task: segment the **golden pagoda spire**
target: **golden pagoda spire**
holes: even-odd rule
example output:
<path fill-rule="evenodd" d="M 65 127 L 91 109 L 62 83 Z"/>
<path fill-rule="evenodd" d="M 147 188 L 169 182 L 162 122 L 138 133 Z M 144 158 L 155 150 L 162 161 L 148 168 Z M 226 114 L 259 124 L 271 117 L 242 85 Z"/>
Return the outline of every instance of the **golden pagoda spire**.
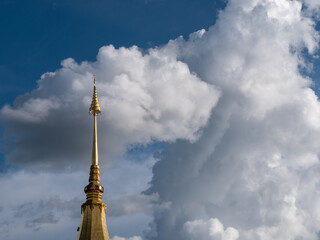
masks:
<path fill-rule="evenodd" d="M 94 129 L 93 140 L 92 159 L 92 165 L 98 165 L 98 152 L 97 133 L 97 123 L 96 116 L 101 113 L 101 111 L 98 100 L 96 89 L 96 78 L 94 74 L 94 82 L 93 95 L 91 105 L 89 109 L 89 114 L 92 114 L 94 117 Z"/>
<path fill-rule="evenodd" d="M 81 207 L 81 223 L 77 240 L 109 240 L 108 230 L 106 224 L 106 205 L 102 201 L 102 195 L 105 189 L 100 184 L 100 175 L 98 161 L 98 152 L 97 129 L 97 116 L 101 111 L 98 101 L 96 87 L 96 78 L 94 74 L 94 82 L 93 95 L 91 105 L 89 109 L 89 113 L 93 115 L 94 119 L 93 140 L 92 157 L 92 161 L 90 169 L 89 184 L 83 189 L 86 194 L 86 201 Z"/>

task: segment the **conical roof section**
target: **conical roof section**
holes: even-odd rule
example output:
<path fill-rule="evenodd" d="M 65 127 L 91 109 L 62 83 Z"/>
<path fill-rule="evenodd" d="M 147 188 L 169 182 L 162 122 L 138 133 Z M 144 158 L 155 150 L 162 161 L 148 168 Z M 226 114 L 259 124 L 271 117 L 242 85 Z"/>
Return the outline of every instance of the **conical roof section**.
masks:
<path fill-rule="evenodd" d="M 97 114 L 101 113 L 101 109 L 99 105 L 97 94 L 96 87 L 96 78 L 94 75 L 94 82 L 93 95 L 91 105 L 89 109 L 89 113 L 94 115 Z"/>

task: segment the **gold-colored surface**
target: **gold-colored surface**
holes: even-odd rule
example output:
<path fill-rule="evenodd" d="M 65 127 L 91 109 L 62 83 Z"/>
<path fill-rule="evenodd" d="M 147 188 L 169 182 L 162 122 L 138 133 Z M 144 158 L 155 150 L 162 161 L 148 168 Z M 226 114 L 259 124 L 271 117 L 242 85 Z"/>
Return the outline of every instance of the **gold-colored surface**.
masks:
<path fill-rule="evenodd" d="M 98 151 L 97 134 L 97 118 L 96 120 L 97 114 L 101 113 L 101 111 L 98 100 L 96 88 L 95 82 L 96 84 L 96 79 L 94 75 L 94 84 L 93 95 L 91 105 L 89 109 L 89 114 L 92 114 L 94 118 L 94 127 L 93 140 L 92 159 L 92 165 L 98 165 Z"/>
<path fill-rule="evenodd" d="M 102 195 L 105 189 L 100 184 L 100 174 L 98 162 L 98 153 L 97 130 L 97 121 L 96 117 L 101 111 L 98 101 L 95 83 L 96 83 L 96 79 L 94 75 L 94 85 L 92 102 L 89 111 L 89 113 L 93 115 L 94 119 L 93 139 L 92 160 L 92 164 L 90 168 L 89 183 L 84 189 L 86 196 L 86 201 L 81 207 L 81 222 L 78 236 L 76 240 L 109 240 L 109 237 L 106 222 L 106 205 L 102 201 Z"/>
<path fill-rule="evenodd" d="M 94 75 L 94 87 L 92 101 L 89 111 L 89 113 L 95 115 L 95 114 L 99 114 L 101 111 L 98 100 L 97 96 L 96 87 L 96 79 Z"/>
<path fill-rule="evenodd" d="M 82 216 L 79 234 L 77 239 L 80 240 L 85 240 L 89 239 L 94 240 L 109 240 L 109 237 L 106 222 L 106 205 L 102 203 L 98 204 L 83 204 L 81 208 Z"/>

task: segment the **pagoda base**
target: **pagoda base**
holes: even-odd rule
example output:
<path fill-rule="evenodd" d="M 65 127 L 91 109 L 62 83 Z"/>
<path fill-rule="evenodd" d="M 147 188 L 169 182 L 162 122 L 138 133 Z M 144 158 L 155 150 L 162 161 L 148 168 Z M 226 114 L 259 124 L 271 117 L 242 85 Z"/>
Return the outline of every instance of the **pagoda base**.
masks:
<path fill-rule="evenodd" d="M 106 222 L 106 206 L 105 204 L 101 202 L 102 203 L 86 203 L 82 204 L 81 209 L 81 222 L 79 232 L 77 239 L 78 240 L 109 240 L 109 237 Z"/>

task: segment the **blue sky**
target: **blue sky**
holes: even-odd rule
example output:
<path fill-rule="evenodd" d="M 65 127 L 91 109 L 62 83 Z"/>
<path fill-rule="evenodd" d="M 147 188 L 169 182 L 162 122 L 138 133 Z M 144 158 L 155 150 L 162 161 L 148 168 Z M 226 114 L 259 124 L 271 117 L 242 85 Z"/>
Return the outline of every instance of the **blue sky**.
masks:
<path fill-rule="evenodd" d="M 0 4 L 0 134 L 0 192 L 6 193 L 0 198 L 0 235 L 9 240 L 75 238 L 80 219 L 80 206 L 85 198 L 83 187 L 87 184 L 92 140 L 92 117 L 87 114 L 92 94 L 92 77 L 96 73 L 99 100 L 103 112 L 98 118 L 101 183 L 106 188 L 102 200 L 108 204 L 107 221 L 111 240 L 258 240 L 289 239 L 318 240 L 320 221 L 320 161 L 320 114 L 319 89 L 320 67 L 319 53 L 320 5 L 317 0 L 199 0 L 124 0 L 64 1 L 44 0 L 30 1 L 2 0 Z"/>
<path fill-rule="evenodd" d="M 225 5 L 224 1 L 203 0 L 199 1 L 168 0 L 154 1 L 136 0 L 132 1 L 126 0 L 118 1 L 114 0 L 76 1 L 71 0 L 63 1 L 46 0 L 42 1 L 26 1 L 6 0 L 0 2 L 1 26 L 1 57 L 0 61 L 1 83 L 1 106 L 5 103 L 12 103 L 16 96 L 36 88 L 36 81 L 44 72 L 53 71 L 60 67 L 61 60 L 71 57 L 78 61 L 86 60 L 91 61 L 95 60 L 96 53 L 101 46 L 112 44 L 116 47 L 137 45 L 142 48 L 148 48 L 161 45 L 181 35 L 187 36 L 192 32 L 211 26 L 215 21 L 217 11 Z"/>

